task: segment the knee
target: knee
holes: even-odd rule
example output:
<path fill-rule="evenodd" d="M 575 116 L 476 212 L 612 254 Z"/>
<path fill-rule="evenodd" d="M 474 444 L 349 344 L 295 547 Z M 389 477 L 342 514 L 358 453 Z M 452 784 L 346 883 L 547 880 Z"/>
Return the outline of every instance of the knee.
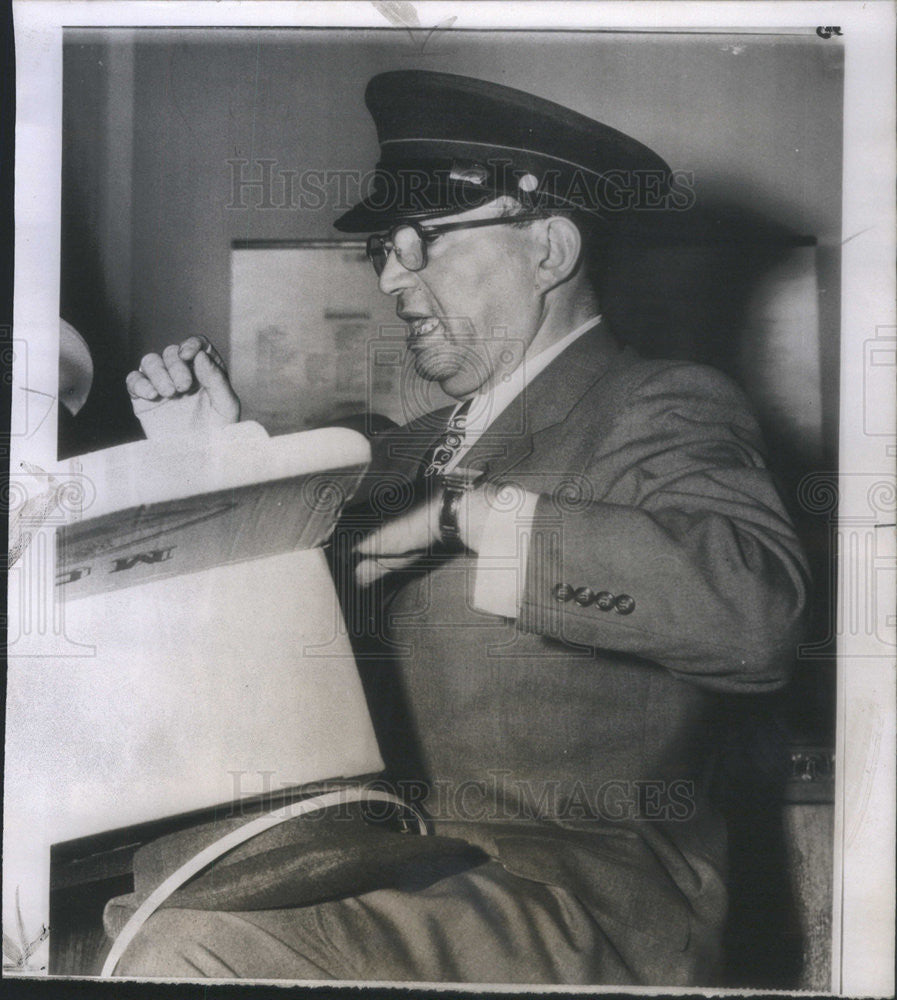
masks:
<path fill-rule="evenodd" d="M 209 945 L 221 931 L 217 926 L 224 914 L 207 911 L 178 910 L 173 908 L 160 910 L 150 917 L 126 949 L 117 966 L 115 975 L 134 977 L 176 977 L 193 978 L 232 974 Z"/>

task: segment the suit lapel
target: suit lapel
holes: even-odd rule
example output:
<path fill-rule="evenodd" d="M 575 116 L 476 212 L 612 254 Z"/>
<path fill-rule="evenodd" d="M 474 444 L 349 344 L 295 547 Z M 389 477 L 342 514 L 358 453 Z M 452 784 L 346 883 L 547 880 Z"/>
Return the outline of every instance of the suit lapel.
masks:
<path fill-rule="evenodd" d="M 511 403 L 473 446 L 462 461 L 463 465 L 483 470 L 491 479 L 515 467 L 532 453 L 534 436 L 550 427 L 563 422 L 582 398 L 607 372 L 632 359 L 632 352 L 619 346 L 602 323 L 584 334 L 549 364 Z"/>
<path fill-rule="evenodd" d="M 421 471 L 423 461 L 443 432 L 454 409 L 454 404 L 416 418 L 406 425 L 392 429 L 374 438 L 372 445 L 373 457 L 372 468 L 378 470 L 401 471 L 412 480 L 416 479 Z"/>

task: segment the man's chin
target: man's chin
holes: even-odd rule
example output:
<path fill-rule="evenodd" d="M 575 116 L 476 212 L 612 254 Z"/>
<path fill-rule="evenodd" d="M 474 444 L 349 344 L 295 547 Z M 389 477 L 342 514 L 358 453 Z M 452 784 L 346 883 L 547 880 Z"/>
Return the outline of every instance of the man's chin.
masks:
<path fill-rule="evenodd" d="M 458 350 L 433 348 L 414 353 L 414 369 L 421 378 L 439 384 L 443 391 L 452 396 L 460 397 L 474 391 L 487 380 L 489 374 L 480 360 L 474 353 L 459 355 Z"/>
<path fill-rule="evenodd" d="M 442 383 L 445 379 L 450 379 L 461 371 L 463 366 L 455 351 L 433 348 L 413 353 L 414 369 L 419 376 L 427 381 L 438 382 Z"/>

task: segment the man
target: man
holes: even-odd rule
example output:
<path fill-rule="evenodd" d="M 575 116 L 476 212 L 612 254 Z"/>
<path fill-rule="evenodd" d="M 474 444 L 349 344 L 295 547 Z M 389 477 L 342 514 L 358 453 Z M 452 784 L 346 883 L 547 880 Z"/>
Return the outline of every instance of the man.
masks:
<path fill-rule="evenodd" d="M 785 683 L 806 602 L 806 574 L 798 543 L 764 466 L 759 432 L 738 389 L 711 369 L 678 362 L 645 361 L 617 342 L 600 313 L 598 274 L 609 218 L 657 205 L 658 190 L 672 197 L 667 164 L 631 138 L 549 102 L 492 83 L 406 70 L 373 78 L 366 94 L 383 150 L 372 194 L 336 223 L 342 231 L 371 233 L 367 247 L 383 293 L 394 296 L 417 372 L 460 401 L 456 407 L 378 436 L 366 508 L 343 526 L 377 525 L 356 544 L 355 582 L 382 595 L 383 667 L 368 668 L 383 748 L 394 778 L 423 781 L 436 836 L 475 845 L 482 853 L 463 868 L 420 887 L 392 884 L 303 906 L 234 911 L 165 910 L 152 918 L 119 967 L 125 974 L 277 978 L 710 986 L 718 976 L 726 900 L 725 832 L 707 797 L 722 707 L 728 697 L 772 690 Z M 145 359 L 127 382 L 144 421 L 234 421 L 240 406 L 217 360 L 196 338 Z M 388 510 L 377 491 L 378 478 L 395 488 Z"/>

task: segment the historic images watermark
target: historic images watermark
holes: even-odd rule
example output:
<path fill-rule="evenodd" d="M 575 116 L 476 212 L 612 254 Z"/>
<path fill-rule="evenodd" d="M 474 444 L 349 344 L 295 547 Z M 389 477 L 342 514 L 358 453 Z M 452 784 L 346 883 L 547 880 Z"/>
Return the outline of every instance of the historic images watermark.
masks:
<path fill-rule="evenodd" d="M 8 633 L 8 652 L 11 657 L 40 657 L 95 656 L 95 647 L 89 642 L 90 636 L 80 638 L 69 635 L 66 628 L 65 602 L 62 598 L 62 585 L 86 571 L 64 568 L 65 544 L 61 529 L 84 518 L 96 498 L 96 486 L 89 477 L 78 473 L 55 474 L 22 462 L 18 471 L 11 473 L 4 496 L 9 516 L 9 542 L 6 566 L 9 578 Z"/>
<path fill-rule="evenodd" d="M 283 165 L 273 158 L 233 158 L 227 160 L 230 196 L 224 208 L 234 211 L 256 210 L 346 210 L 366 198 L 373 209 L 407 214 L 424 213 L 440 208 L 439 194 L 448 183 L 457 182 L 457 170 L 448 165 L 444 171 L 403 168 L 390 171 L 324 167 L 305 168 Z M 554 169 L 545 170 L 539 180 L 505 160 L 490 160 L 481 168 L 489 174 L 490 190 L 515 191 L 529 209 L 543 209 L 563 203 L 567 207 L 612 214 L 635 211 L 656 212 L 685 212 L 696 204 L 694 171 L 683 170 L 610 170 L 598 175 L 580 169 L 567 176 Z M 459 213 L 483 204 L 483 191 L 475 182 L 458 188 L 454 202 Z"/>
<path fill-rule="evenodd" d="M 607 779 L 590 786 L 581 781 L 537 780 L 515 777 L 509 769 L 487 769 L 482 777 L 459 780 L 389 780 L 381 777 L 365 784 L 364 788 L 385 792 L 422 811 L 432 822 L 533 823 L 548 820 L 574 822 L 630 822 L 635 821 L 686 822 L 695 815 L 697 796 L 695 782 L 689 779 L 635 778 Z M 290 808 L 283 800 L 294 787 L 288 782 L 277 782 L 275 771 L 230 770 L 233 795 L 229 816 L 241 816 L 265 806 L 273 811 Z M 385 820 L 397 815 L 394 803 L 372 803 L 364 810 L 371 819 Z M 354 815 L 354 798 L 348 793 L 345 801 L 334 806 L 327 814 L 336 819 L 347 819 Z M 348 792 L 355 784 L 329 784 L 303 787 L 303 796 L 343 788 Z"/>

